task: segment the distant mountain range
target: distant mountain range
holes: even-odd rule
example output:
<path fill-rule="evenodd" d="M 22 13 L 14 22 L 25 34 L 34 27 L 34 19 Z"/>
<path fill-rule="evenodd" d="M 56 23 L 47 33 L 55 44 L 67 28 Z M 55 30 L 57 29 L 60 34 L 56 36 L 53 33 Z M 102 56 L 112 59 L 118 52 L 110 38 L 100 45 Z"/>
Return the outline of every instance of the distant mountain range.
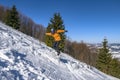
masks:
<path fill-rule="evenodd" d="M 120 61 L 120 43 L 111 43 L 107 45 L 109 46 L 108 47 L 110 51 L 108 51 L 112 54 L 113 58 L 118 58 Z M 102 46 L 103 45 L 99 43 L 97 44 L 89 44 L 93 47 L 94 45 L 94 47 L 101 48 Z"/>
<path fill-rule="evenodd" d="M 114 58 L 118 58 L 120 61 L 120 43 L 111 43 L 113 44 L 109 44 L 110 54 L 111 52 Z"/>

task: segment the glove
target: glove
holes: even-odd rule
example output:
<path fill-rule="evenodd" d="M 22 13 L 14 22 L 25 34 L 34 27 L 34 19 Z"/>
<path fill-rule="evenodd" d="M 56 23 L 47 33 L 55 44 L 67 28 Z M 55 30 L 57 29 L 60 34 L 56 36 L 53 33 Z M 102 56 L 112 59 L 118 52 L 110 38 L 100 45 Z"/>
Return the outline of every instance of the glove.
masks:
<path fill-rule="evenodd" d="M 68 32 L 66 29 L 65 32 Z"/>

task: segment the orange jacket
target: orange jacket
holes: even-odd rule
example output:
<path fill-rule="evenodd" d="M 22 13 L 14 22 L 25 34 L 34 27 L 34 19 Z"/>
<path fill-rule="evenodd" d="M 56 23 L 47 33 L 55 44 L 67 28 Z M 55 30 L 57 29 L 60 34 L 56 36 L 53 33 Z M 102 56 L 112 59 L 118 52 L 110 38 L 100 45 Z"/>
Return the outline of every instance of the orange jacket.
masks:
<path fill-rule="evenodd" d="M 62 30 L 57 30 L 54 34 L 50 33 L 46 33 L 46 35 L 51 36 L 53 37 L 55 41 L 60 41 L 61 39 L 60 34 L 58 34 L 66 31 Z"/>

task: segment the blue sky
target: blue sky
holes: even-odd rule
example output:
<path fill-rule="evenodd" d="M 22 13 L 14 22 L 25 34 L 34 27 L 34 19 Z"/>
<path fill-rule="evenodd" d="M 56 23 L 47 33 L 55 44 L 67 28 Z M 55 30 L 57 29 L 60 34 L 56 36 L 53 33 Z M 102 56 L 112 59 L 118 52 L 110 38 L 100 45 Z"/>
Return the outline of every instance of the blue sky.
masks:
<path fill-rule="evenodd" d="M 50 20 L 50 18 L 52 18 L 54 13 L 59 12 L 61 15 L 65 26 L 68 31 L 67 36 L 68 36 L 72 39 L 71 40 L 80 42 L 82 40 L 86 42 L 93 43 L 97 43 L 103 41 L 103 37 L 107 37 L 108 41 L 111 42 L 119 42 L 120 44 L 120 0 L 0 0 L 0 4 L 8 7 L 12 7 L 13 4 L 15 4 L 18 10 L 19 11 L 25 15 L 26 15 L 33 19 L 36 23 L 41 24 L 45 26 L 47 26 Z"/>

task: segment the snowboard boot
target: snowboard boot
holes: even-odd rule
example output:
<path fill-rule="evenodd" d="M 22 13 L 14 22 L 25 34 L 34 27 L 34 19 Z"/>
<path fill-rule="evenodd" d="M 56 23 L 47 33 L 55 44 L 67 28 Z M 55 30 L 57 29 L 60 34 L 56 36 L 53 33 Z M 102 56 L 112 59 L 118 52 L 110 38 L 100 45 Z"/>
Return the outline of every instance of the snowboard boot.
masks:
<path fill-rule="evenodd" d="M 59 56 L 60 55 L 60 51 L 57 51 L 57 55 Z"/>

